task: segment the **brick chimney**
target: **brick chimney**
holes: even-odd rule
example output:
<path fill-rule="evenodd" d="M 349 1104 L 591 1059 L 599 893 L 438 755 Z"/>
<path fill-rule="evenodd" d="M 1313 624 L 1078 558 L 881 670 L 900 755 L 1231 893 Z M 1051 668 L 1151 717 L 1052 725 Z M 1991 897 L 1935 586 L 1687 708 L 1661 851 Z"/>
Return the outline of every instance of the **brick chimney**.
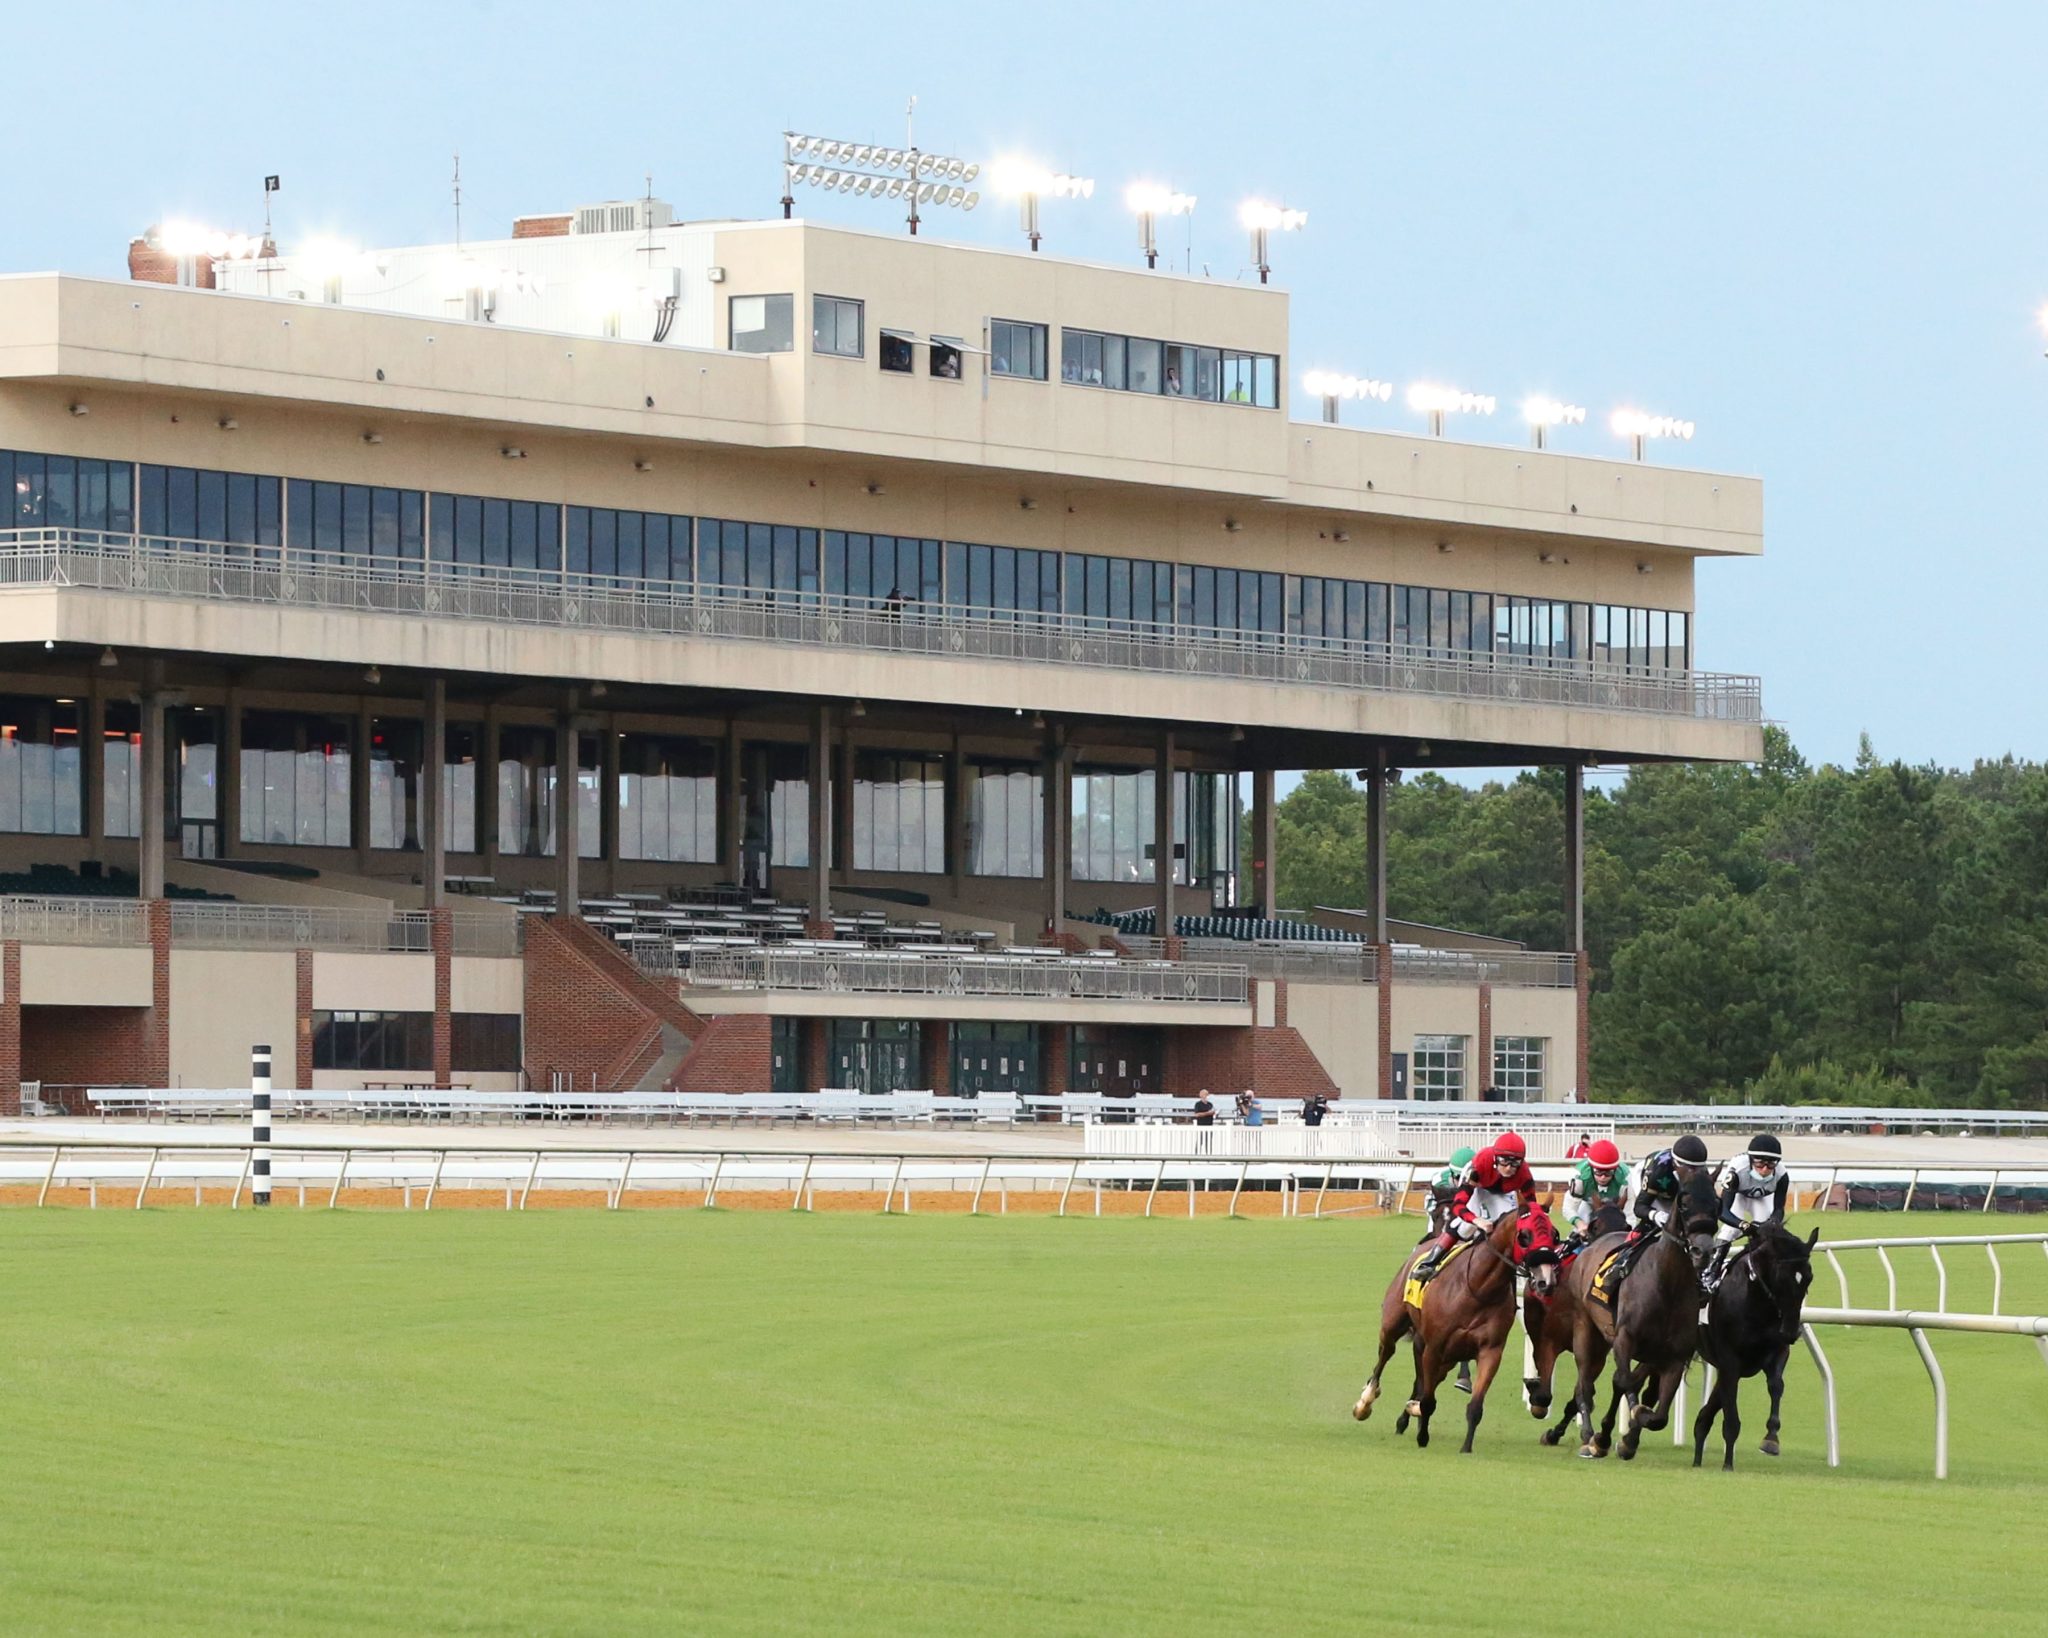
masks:
<path fill-rule="evenodd" d="M 571 213 L 520 216 L 513 219 L 512 236 L 515 240 L 569 235 L 574 217 Z"/>
<path fill-rule="evenodd" d="M 161 248 L 158 227 L 153 225 L 146 233 L 131 240 L 128 250 L 129 275 L 132 281 L 178 284 L 178 258 Z M 216 287 L 212 259 L 201 256 L 194 261 L 194 282 L 198 287 L 210 289 Z"/>

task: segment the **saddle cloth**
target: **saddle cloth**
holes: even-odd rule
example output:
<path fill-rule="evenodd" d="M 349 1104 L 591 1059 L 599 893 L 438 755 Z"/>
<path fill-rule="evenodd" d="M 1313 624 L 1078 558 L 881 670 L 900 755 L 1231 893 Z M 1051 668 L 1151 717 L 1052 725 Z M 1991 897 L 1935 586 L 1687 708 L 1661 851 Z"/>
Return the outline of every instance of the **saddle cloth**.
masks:
<path fill-rule="evenodd" d="M 1420 1281 L 1411 1271 L 1404 1284 L 1403 1299 L 1406 1304 L 1421 1309 L 1428 1284 L 1435 1282 L 1452 1263 L 1466 1252 L 1469 1242 L 1460 1241 L 1451 1248 L 1433 1274 L 1429 1282 Z"/>
<path fill-rule="evenodd" d="M 1593 1299 L 1611 1308 L 1614 1298 L 1614 1281 L 1618 1266 L 1628 1247 L 1624 1246 L 1613 1250 L 1603 1259 L 1595 1273 L 1590 1288 L 1590 1294 Z"/>

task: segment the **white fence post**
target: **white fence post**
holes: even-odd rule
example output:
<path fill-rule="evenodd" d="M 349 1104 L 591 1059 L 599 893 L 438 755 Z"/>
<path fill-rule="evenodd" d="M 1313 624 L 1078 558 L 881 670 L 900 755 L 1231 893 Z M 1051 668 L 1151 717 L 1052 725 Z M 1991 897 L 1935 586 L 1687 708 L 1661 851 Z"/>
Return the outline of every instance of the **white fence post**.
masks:
<path fill-rule="evenodd" d="M 269 1045 L 253 1045 L 251 1051 L 251 1139 L 253 1147 L 252 1178 L 252 1206 L 267 1207 L 271 1204 L 271 1163 L 269 1149 L 271 1135 L 272 1053 Z"/>
<path fill-rule="evenodd" d="M 1945 1479 L 1948 1475 L 1948 1407 L 1946 1383 L 1935 1355 L 1922 1329 L 1914 1326 L 1909 1332 L 1933 1384 L 1935 1400 L 1935 1477 Z"/>
<path fill-rule="evenodd" d="M 1821 1376 L 1824 1390 L 1824 1410 L 1827 1465 L 1831 1468 L 1840 1466 L 1838 1409 L 1834 1373 L 1812 1324 L 1801 1324 L 1803 1338 Z"/>

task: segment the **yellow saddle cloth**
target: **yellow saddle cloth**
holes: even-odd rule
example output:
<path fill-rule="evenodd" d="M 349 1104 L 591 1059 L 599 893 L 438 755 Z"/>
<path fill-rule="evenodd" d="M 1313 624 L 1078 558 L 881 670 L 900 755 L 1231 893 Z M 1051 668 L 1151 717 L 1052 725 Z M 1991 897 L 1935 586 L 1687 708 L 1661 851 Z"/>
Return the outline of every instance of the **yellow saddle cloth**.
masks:
<path fill-rule="evenodd" d="M 1596 1271 L 1590 1289 L 1591 1297 L 1611 1308 L 1614 1298 L 1613 1282 L 1620 1262 L 1627 1248 L 1624 1246 L 1611 1251 L 1602 1261 Z"/>
<path fill-rule="evenodd" d="M 1428 1282 L 1418 1279 L 1411 1271 L 1404 1284 L 1403 1299 L 1406 1304 L 1420 1309 L 1423 1304 L 1427 1285 L 1435 1282 L 1451 1264 L 1467 1250 L 1468 1242 L 1460 1241 L 1454 1245 L 1439 1264 Z"/>

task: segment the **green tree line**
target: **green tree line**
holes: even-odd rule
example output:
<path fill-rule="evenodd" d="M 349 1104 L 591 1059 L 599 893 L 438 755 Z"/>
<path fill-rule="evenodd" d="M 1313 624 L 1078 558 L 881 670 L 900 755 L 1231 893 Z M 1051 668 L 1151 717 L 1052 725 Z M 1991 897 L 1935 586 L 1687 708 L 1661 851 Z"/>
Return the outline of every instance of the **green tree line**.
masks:
<path fill-rule="evenodd" d="M 1640 766 L 1613 790 L 1589 789 L 1585 803 L 1587 940 L 1593 968 L 1593 1096 L 1664 1101 L 1716 1097 L 1951 1106 L 2048 1107 L 2048 766 L 2008 759 L 1959 771 L 1879 761 L 1866 738 L 1853 765 L 1810 767 L 1781 730 L 1767 730 L 1764 760 L 1752 766 Z M 1564 948 L 1562 774 L 1546 769 L 1473 788 L 1424 772 L 1399 783 L 1389 797 L 1388 904 L 1391 917 L 1504 935 L 1543 949 Z M 1286 907 L 1365 905 L 1365 793 L 1346 774 L 1313 771 L 1277 806 L 1277 893 Z"/>

